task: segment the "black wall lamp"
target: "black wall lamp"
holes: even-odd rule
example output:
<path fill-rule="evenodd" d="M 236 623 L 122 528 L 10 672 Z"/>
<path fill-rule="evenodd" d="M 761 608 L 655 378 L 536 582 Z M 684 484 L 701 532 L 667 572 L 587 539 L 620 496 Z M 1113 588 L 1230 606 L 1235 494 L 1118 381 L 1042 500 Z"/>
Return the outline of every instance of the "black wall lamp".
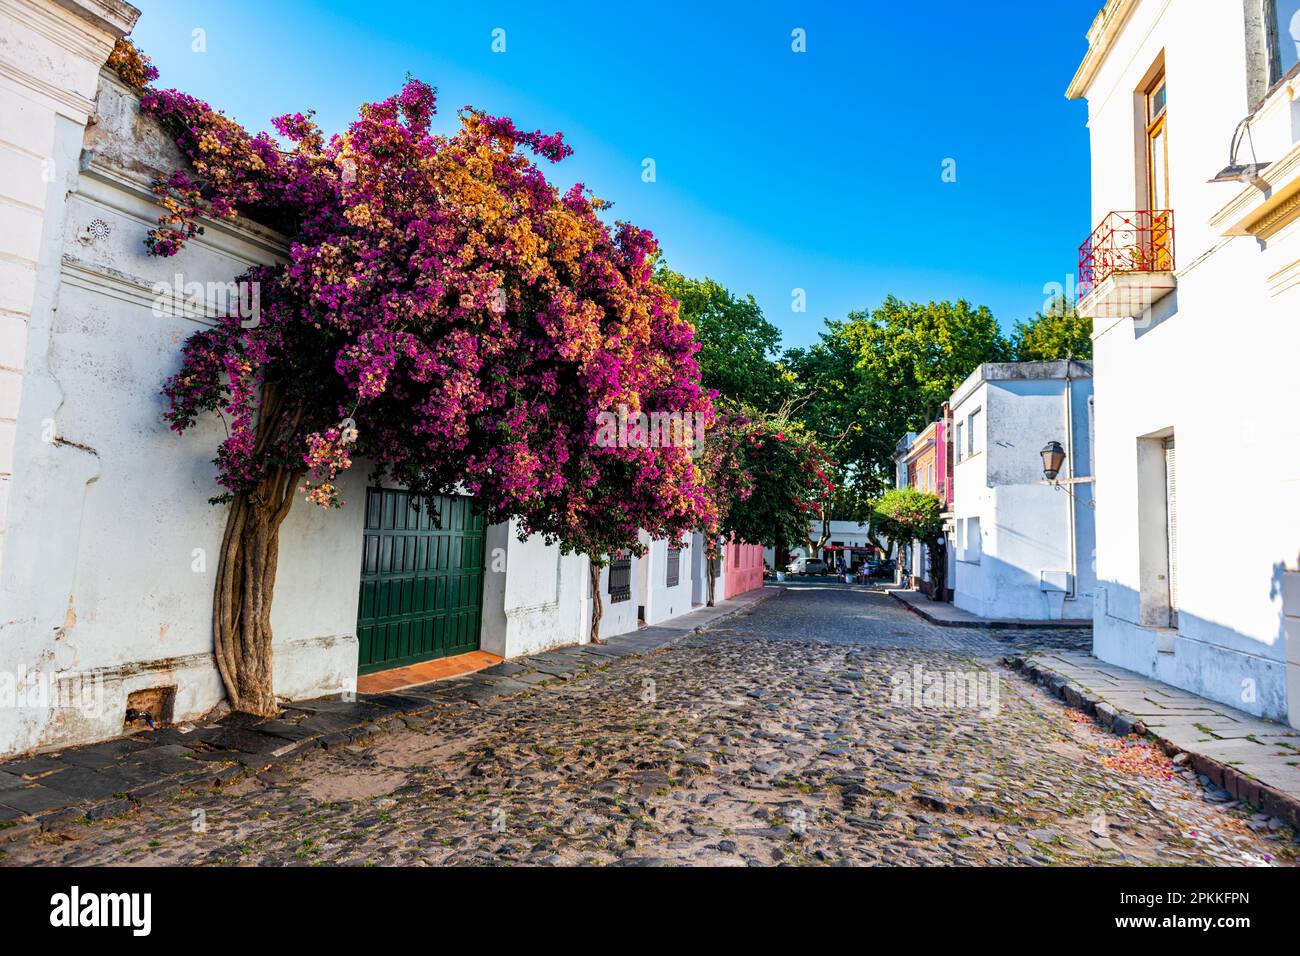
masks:
<path fill-rule="evenodd" d="M 1051 441 L 1042 449 L 1041 453 L 1043 464 L 1043 472 L 1046 479 L 1050 482 L 1055 482 L 1066 459 L 1066 452 L 1059 441 Z"/>
<path fill-rule="evenodd" d="M 1078 484 L 1092 484 L 1096 479 L 1092 476 L 1086 476 L 1066 478 L 1058 478 L 1068 456 L 1060 441 L 1050 441 L 1041 451 L 1044 478 L 1046 483 L 1057 487 Z"/>

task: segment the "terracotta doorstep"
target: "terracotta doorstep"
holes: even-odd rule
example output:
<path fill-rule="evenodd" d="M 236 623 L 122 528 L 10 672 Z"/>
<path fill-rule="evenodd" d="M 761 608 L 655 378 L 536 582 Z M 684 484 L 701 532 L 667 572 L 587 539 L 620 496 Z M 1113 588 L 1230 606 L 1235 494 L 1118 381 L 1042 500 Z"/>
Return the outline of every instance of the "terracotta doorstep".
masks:
<path fill-rule="evenodd" d="M 502 657 L 480 650 L 359 676 L 357 680 L 357 692 L 366 694 L 396 691 L 405 688 L 478 671 L 503 661 Z"/>

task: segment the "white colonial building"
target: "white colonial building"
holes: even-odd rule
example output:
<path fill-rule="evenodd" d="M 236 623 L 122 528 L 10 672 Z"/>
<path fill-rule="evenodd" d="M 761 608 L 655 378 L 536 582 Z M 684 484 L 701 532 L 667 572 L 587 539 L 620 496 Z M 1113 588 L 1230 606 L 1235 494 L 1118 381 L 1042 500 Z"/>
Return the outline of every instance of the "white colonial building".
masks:
<path fill-rule="evenodd" d="M 1109 0 L 1088 33 L 1088 50 L 1067 95 L 1087 100 L 1091 138 L 1093 234 L 1081 251 L 1082 312 L 1094 320 L 1098 589 L 1095 605 L 1095 652 L 1100 658 L 1265 717 L 1300 723 L 1300 591 L 1296 573 L 1300 547 L 1300 0 Z"/>
<path fill-rule="evenodd" d="M 818 519 L 809 523 L 809 534 L 812 544 L 825 539 L 821 547 L 814 548 L 816 553 L 810 556 L 827 562 L 828 567 L 835 568 L 841 560 L 850 568 L 858 568 L 876 551 L 866 523 L 843 520 L 832 520 L 824 523 Z M 782 571 L 789 565 L 802 565 L 810 558 L 808 541 L 797 544 L 790 549 L 793 559 L 778 566 L 774 564 L 775 558 L 773 549 L 769 547 L 764 550 L 764 560 L 767 566 Z"/>
<path fill-rule="evenodd" d="M 183 162 L 167 135 L 139 111 L 137 95 L 103 66 L 117 38 L 130 31 L 139 12 L 120 0 L 0 0 L 0 337 L 0 755 L 98 740 L 121 734 L 132 701 L 165 702 L 165 718 L 184 720 L 204 714 L 225 697 L 212 649 L 211 598 L 226 509 L 206 504 L 217 490 L 210 460 L 223 426 L 214 418 L 180 439 L 163 423 L 160 386 L 178 367 L 182 342 L 216 315 L 207 295 L 187 302 L 159 290 L 223 288 L 253 263 L 273 263 L 285 255 L 284 238 L 250 220 L 212 222 L 170 260 L 147 256 L 143 239 L 160 214 L 150 183 Z M 507 657 L 587 641 L 592 605 L 587 559 L 517 535 L 508 525 L 485 526 L 465 497 L 442 500 L 442 528 L 411 508 L 401 487 L 367 487 L 367 463 L 359 462 L 343 476 L 341 512 L 295 505 L 283 527 L 273 609 L 275 690 L 285 700 L 353 692 L 361 675 L 476 650 Z M 688 549 L 653 541 L 646 558 L 615 561 L 602 572 L 603 637 L 679 616 L 705 600 L 702 538 Z M 92 708 L 36 688 L 75 684 L 96 689 Z M 723 561 L 716 596 L 734 589 Z"/>
<path fill-rule="evenodd" d="M 954 467 L 953 539 L 955 554 L 954 605 L 982 617 L 1005 620 L 1083 620 L 1092 616 L 1094 521 L 1092 506 L 1090 433 L 1092 384 L 1090 363 L 1074 361 L 983 364 L 951 396 Z M 1066 452 L 1066 464 L 1053 485 L 1045 481 L 1041 450 L 1051 442 L 1058 442 Z"/>

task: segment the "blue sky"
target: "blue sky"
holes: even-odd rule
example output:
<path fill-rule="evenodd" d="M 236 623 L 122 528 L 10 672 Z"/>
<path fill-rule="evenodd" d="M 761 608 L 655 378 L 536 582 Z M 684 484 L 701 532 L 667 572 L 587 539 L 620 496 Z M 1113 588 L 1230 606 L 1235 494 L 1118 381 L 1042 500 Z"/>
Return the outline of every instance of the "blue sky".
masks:
<path fill-rule="evenodd" d="M 911 4 L 860 3 L 464 3 L 334 0 L 133 0 L 144 12 L 133 36 L 163 72 L 159 82 L 202 97 L 255 131 L 268 128 L 271 115 L 313 108 L 327 132 L 344 128 L 360 103 L 394 93 L 408 71 L 440 89 L 440 126 L 448 131 L 465 103 L 514 118 L 521 127 L 563 131 L 576 154 L 546 171 L 562 186 L 580 180 L 616 205 L 611 214 L 654 230 L 673 268 L 753 294 L 791 346 L 814 342 L 824 320 L 874 306 L 887 294 L 921 300 L 962 297 L 989 306 L 1006 327 L 1041 307 L 1046 282 L 1064 283 L 1076 266 L 1077 247 L 1090 231 L 1086 109 L 1063 93 L 1085 50 L 1084 36 L 1101 0 L 1058 0 L 1002 5 L 953 0 Z M 806 53 L 791 51 L 794 29 L 806 31 Z M 806 290 L 806 313 L 791 310 L 795 288 Z M 505 30 L 505 53 L 492 52 L 493 29 Z M 655 182 L 642 181 L 644 159 L 655 160 Z M 942 179 L 946 160 L 955 160 L 956 182 Z M 206 52 L 194 52 L 195 29 L 201 30 Z"/>

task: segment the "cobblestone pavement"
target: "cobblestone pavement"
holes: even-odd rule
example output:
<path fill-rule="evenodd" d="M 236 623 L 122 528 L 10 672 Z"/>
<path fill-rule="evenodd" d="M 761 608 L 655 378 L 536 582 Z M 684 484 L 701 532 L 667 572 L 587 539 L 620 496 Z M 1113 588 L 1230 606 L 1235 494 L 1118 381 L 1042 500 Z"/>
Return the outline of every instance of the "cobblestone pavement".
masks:
<path fill-rule="evenodd" d="M 1000 633 L 931 626 L 873 589 L 802 588 L 789 591 L 740 616 L 647 657 L 629 657 L 480 706 L 450 702 L 425 717 L 394 719 L 368 743 L 320 751 L 215 791 L 189 792 L 118 819 L 70 825 L 3 845 L 3 863 L 288 865 L 443 864 L 757 865 L 790 864 L 1291 864 L 1297 845 L 1290 829 L 1235 804 L 1145 744 L 1116 739 L 996 663 L 1016 649 L 1077 645 L 1081 637 L 1057 631 Z"/>

